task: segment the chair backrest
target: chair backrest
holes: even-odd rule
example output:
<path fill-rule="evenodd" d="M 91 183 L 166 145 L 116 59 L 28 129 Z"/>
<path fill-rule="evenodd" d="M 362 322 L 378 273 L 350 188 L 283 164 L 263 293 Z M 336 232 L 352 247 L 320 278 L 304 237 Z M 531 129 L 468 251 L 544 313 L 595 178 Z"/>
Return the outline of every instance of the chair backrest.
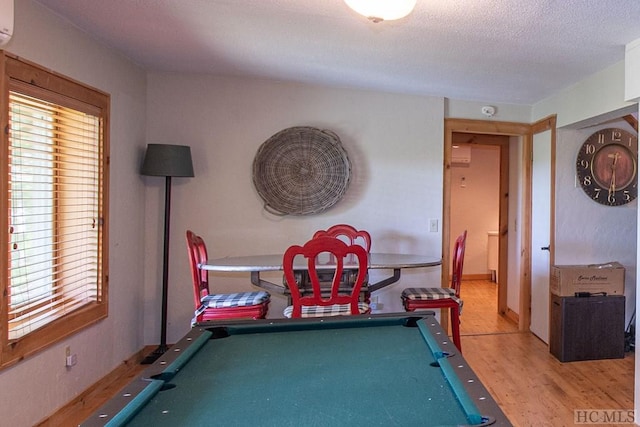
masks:
<path fill-rule="evenodd" d="M 466 230 L 459 236 L 458 236 L 455 242 L 453 256 L 452 275 L 452 279 L 451 286 L 455 291 L 457 297 L 460 297 L 460 293 L 462 274 L 466 242 L 467 231 Z"/>
<path fill-rule="evenodd" d="M 366 250 L 361 245 L 348 245 L 335 237 L 321 236 L 310 240 L 303 246 L 295 245 L 288 248 L 283 256 L 283 267 L 286 282 L 290 289 L 293 308 L 292 317 L 301 317 L 302 306 L 327 306 L 337 304 L 350 304 L 351 312 L 355 314 L 359 313 L 359 295 L 366 276 L 368 258 Z M 302 296 L 296 280 L 296 271 L 300 269 L 300 264 L 294 265 L 295 258 L 301 256 L 305 258 L 312 289 L 312 295 Z M 340 284 L 345 262 L 349 265 L 355 262 L 358 273 L 349 294 L 340 292 Z M 334 271 L 329 294 L 326 293 L 327 287 L 321 287 L 320 272 L 326 273 L 328 269 Z M 329 265 L 319 261 L 324 254 L 329 254 L 329 258 L 335 260 Z"/>
<path fill-rule="evenodd" d="M 326 230 L 319 230 L 314 233 L 313 238 L 324 236 L 334 237 L 339 239 L 350 245 L 358 244 L 364 247 L 367 252 L 370 252 L 371 244 L 371 235 L 365 230 L 358 230 L 352 226 L 347 224 L 338 224 L 332 226 Z"/>
<path fill-rule="evenodd" d="M 187 230 L 186 235 L 186 239 L 191 270 L 194 294 L 195 309 L 201 306 L 201 299 L 205 296 L 209 295 L 209 291 L 208 274 L 207 270 L 200 269 L 198 265 L 205 262 L 208 259 L 206 246 L 204 240 L 190 230 Z"/>

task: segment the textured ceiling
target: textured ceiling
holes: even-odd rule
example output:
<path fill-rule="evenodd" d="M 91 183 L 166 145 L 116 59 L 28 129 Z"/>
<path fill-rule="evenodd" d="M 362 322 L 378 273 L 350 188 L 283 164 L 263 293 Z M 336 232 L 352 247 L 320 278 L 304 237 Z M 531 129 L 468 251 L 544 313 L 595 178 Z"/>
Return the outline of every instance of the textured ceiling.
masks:
<path fill-rule="evenodd" d="M 446 97 L 457 99 L 530 105 L 588 76 L 624 59 L 625 44 L 640 38 L 640 0 L 418 0 L 414 13 L 401 20 L 374 24 L 349 9 L 342 0 L 35 0 L 151 71 L 162 71 L 250 76 L 289 81 Z"/>

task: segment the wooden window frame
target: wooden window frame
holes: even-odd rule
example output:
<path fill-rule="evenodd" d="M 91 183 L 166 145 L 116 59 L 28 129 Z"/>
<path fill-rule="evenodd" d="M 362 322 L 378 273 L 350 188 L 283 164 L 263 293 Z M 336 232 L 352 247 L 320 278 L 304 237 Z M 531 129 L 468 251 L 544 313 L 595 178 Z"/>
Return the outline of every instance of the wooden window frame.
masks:
<path fill-rule="evenodd" d="M 27 85 L 35 90 L 57 97 L 90 106 L 100 118 L 102 139 L 98 157 L 102 171 L 98 186 L 99 197 L 97 258 L 99 266 L 97 278 L 99 295 L 97 299 L 55 319 L 48 323 L 16 339 L 9 339 L 10 279 L 11 275 L 10 236 L 10 220 L 8 215 L 0 216 L 0 240 L 5 256 L 0 257 L 0 271 L 5 272 L 0 284 L 0 368 L 12 365 L 37 352 L 107 317 L 108 313 L 108 272 L 109 152 L 110 96 L 106 93 L 30 62 L 4 51 L 0 51 L 0 121 L 3 131 L 0 146 L 0 206 L 1 212 L 9 212 L 10 208 L 9 196 L 10 150 L 9 97 L 10 87 L 14 88 L 18 85 Z"/>

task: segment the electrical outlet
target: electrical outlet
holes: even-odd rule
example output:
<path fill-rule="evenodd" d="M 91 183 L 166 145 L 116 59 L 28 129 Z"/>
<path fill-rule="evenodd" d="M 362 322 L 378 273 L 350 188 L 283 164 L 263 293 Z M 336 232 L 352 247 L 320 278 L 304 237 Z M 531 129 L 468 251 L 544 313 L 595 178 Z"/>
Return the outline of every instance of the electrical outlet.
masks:
<path fill-rule="evenodd" d="M 371 310 L 382 310 L 384 304 L 380 302 L 378 296 L 372 296 L 370 300 L 369 307 L 370 305 Z"/>
<path fill-rule="evenodd" d="M 71 355 L 66 357 L 66 366 L 69 367 L 75 366 L 77 363 L 77 354 L 73 354 Z"/>
<path fill-rule="evenodd" d="M 430 219 L 429 227 L 429 231 L 432 232 L 438 232 L 438 220 L 436 219 Z"/>
<path fill-rule="evenodd" d="M 77 354 L 73 354 L 72 355 L 70 346 L 65 347 L 65 366 L 70 368 L 71 367 L 76 365 L 77 363 Z"/>

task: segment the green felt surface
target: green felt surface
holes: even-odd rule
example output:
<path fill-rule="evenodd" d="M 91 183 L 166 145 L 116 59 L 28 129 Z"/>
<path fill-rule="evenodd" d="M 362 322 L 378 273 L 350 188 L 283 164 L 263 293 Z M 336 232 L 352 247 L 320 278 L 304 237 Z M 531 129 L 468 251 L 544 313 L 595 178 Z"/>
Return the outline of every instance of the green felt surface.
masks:
<path fill-rule="evenodd" d="M 240 334 L 208 341 L 170 381 L 176 388 L 158 392 L 129 425 L 136 426 L 331 426 L 431 426 L 468 424 L 465 413 L 439 367 L 429 366 L 434 359 L 418 327 L 378 326 L 374 327 Z"/>

